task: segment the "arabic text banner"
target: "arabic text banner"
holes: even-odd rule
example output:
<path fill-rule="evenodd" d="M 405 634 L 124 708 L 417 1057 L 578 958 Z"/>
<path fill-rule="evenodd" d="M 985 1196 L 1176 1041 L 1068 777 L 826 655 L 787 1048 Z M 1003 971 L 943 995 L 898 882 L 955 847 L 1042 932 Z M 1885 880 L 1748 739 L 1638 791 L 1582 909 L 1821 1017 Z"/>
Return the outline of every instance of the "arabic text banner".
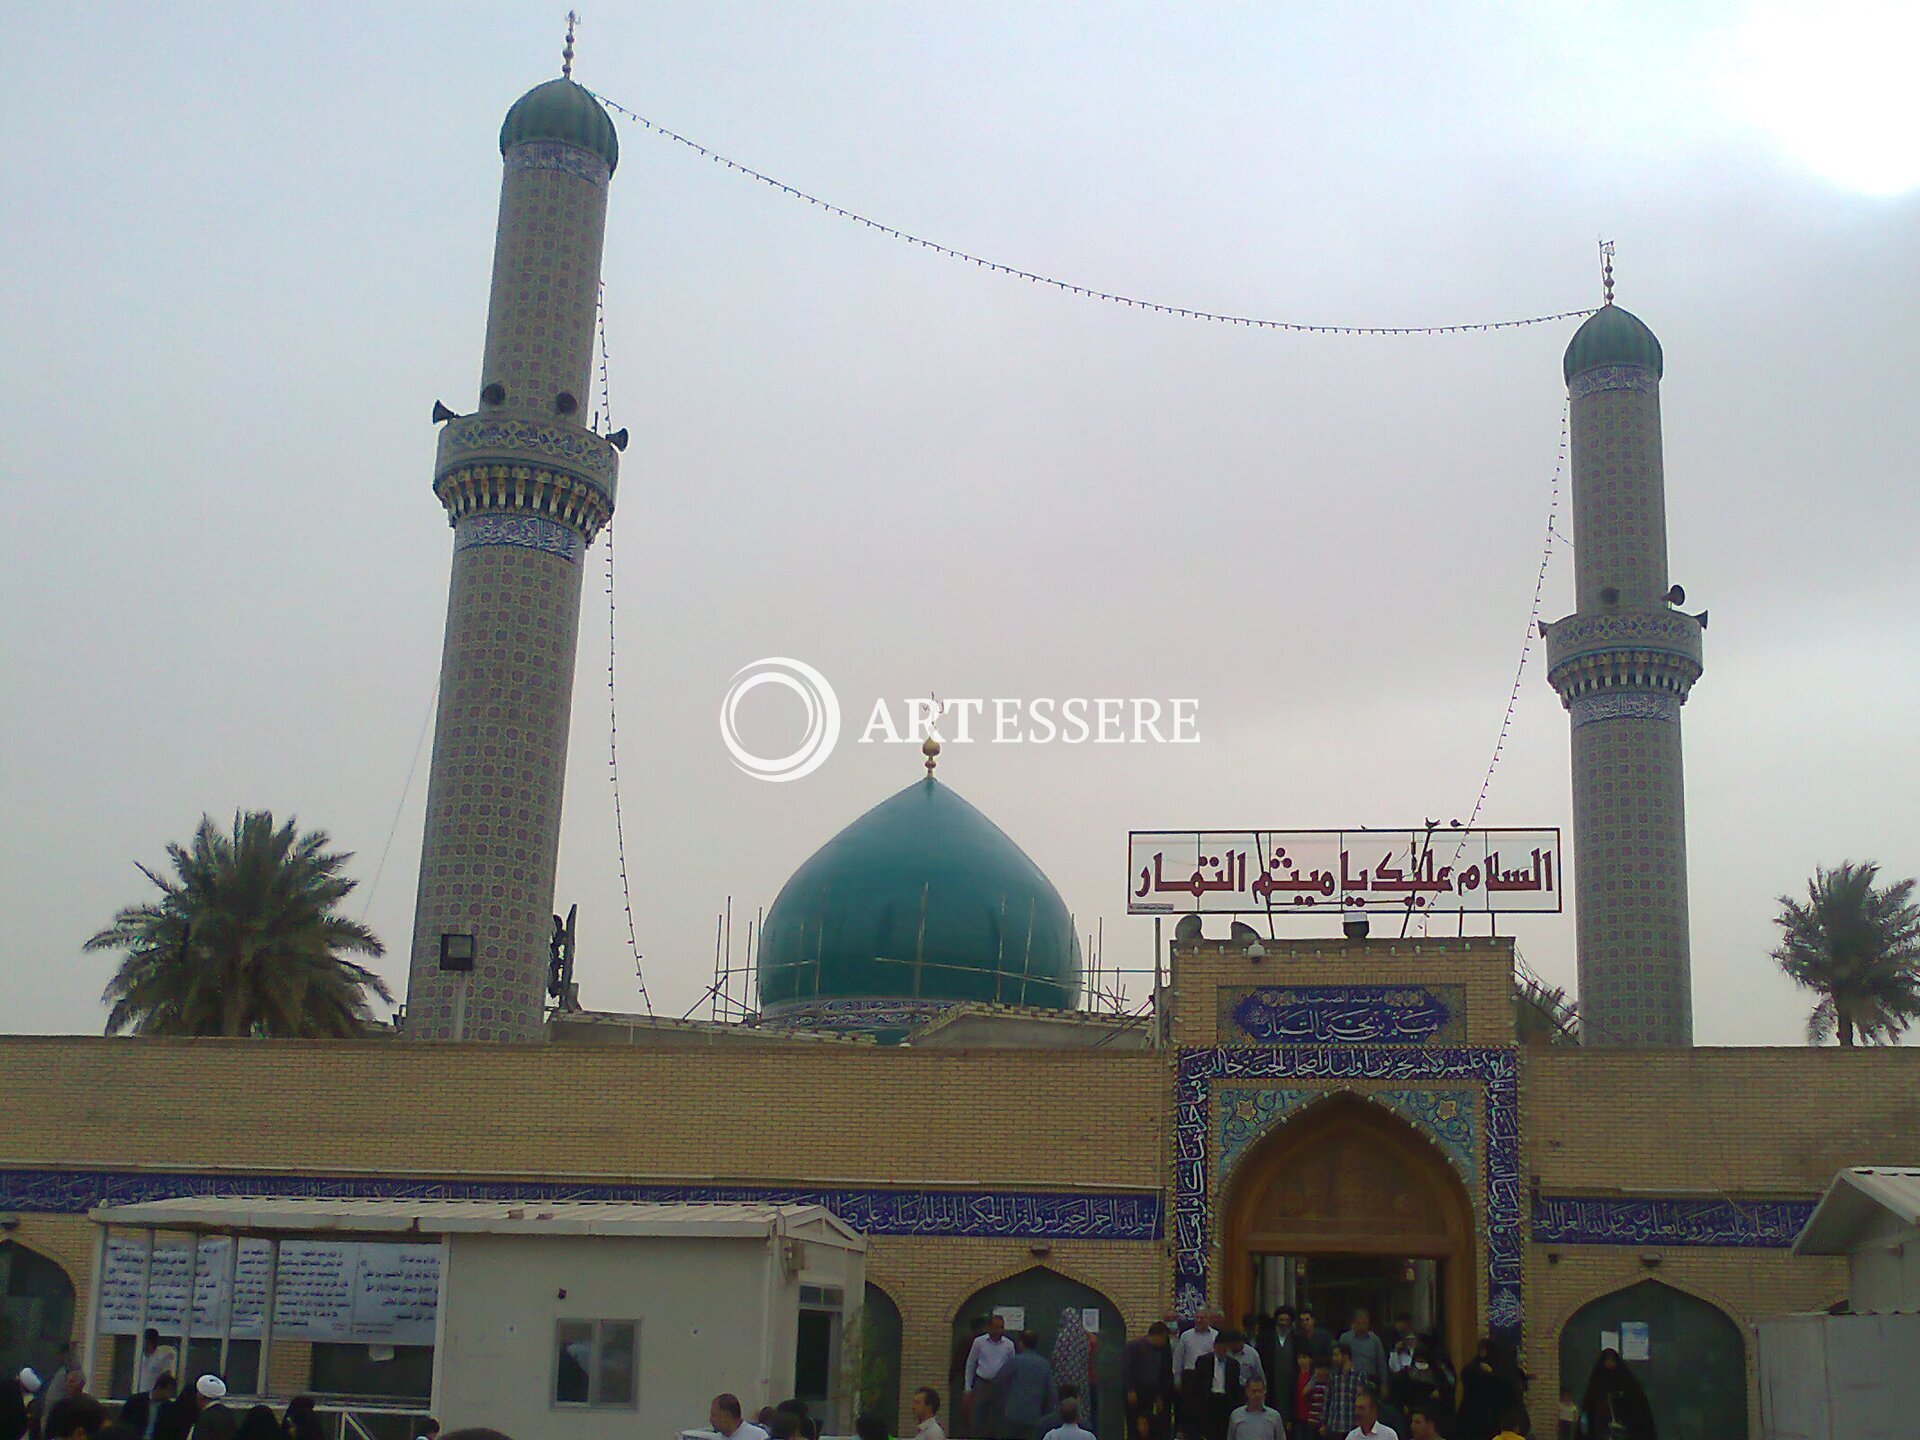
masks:
<path fill-rule="evenodd" d="M 440 1248 L 437 1244 L 290 1240 L 282 1241 L 274 1284 L 274 1334 L 279 1337 L 326 1341 L 409 1344 L 433 1344 L 440 1279 Z M 147 1325 L 173 1336 L 182 1332 L 189 1293 L 193 1302 L 192 1329 L 201 1336 L 226 1332 L 238 1338 L 258 1338 L 265 1309 L 271 1248 L 266 1239 L 242 1238 L 237 1256 L 229 1256 L 232 1237 L 200 1238 L 190 1263 L 187 1240 L 161 1241 L 149 1259 L 144 1236 L 114 1235 L 107 1243 L 98 1329 L 106 1334 L 138 1334 Z"/>
<path fill-rule="evenodd" d="M 1128 913 L 1329 913 L 1351 915 L 1378 913 L 1557 913 L 1563 909 L 1559 830 L 1439 829 L 1400 830 L 1132 832 L 1129 837 Z"/>

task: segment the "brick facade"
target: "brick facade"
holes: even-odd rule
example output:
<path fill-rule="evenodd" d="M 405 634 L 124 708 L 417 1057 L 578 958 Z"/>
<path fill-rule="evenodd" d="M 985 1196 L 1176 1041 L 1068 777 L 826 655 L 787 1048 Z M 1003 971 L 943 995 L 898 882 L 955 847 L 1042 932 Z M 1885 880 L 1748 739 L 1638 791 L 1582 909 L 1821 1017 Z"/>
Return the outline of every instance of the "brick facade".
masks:
<path fill-rule="evenodd" d="M 31 1171 L 222 1177 L 230 1190 L 293 1176 L 382 1185 L 432 1181 L 608 1185 L 902 1188 L 921 1192 L 1153 1197 L 1166 1220 L 1160 1238 L 1033 1235 L 1015 1217 L 988 1234 L 876 1234 L 868 1274 L 902 1311 L 902 1384 L 945 1383 L 953 1318 L 975 1290 L 1041 1264 L 1101 1291 L 1135 1334 L 1171 1301 L 1178 1234 L 1178 1087 L 1181 1056 L 1271 1052 L 1232 1018 L 1250 990 L 1328 985 L 1396 992 L 1423 987 L 1454 1009 L 1432 1044 L 1284 1047 L 1295 1059 L 1390 1051 L 1511 1056 L 1518 1082 L 1523 1336 L 1543 1425 L 1557 1396 L 1559 1327 L 1587 1300 L 1650 1277 L 1708 1299 L 1745 1327 L 1765 1315 L 1826 1306 L 1845 1290 L 1841 1261 L 1792 1259 L 1779 1244 L 1640 1243 L 1531 1243 L 1532 1217 L 1557 1196 L 1633 1206 L 1637 1197 L 1695 1197 L 1702 1203 L 1810 1202 L 1840 1166 L 1920 1161 L 1920 1061 L 1912 1051 L 1513 1049 L 1507 941 L 1270 944 L 1262 962 L 1220 944 L 1178 954 L 1169 987 L 1170 1045 L 1154 1051 L 921 1050 L 760 1040 L 671 1052 L 634 1046 L 0 1038 L 0 1185 Z M 14 1204 L 15 1240 L 58 1259 L 76 1283 L 78 1317 L 87 1315 L 94 1237 L 80 1202 Z M 1478 1082 L 1341 1079 L 1285 1080 L 1286 1088 L 1361 1094 Z M 275 1345 L 274 1382 L 286 1391 L 304 1384 L 304 1349 Z M 1487 1187 L 1473 1185 L 1478 1273 L 1485 1270 Z M 1485 1273 L 1476 1274 L 1476 1325 L 1488 1323 Z M 1487 1136 L 1476 1131 L 1474 1161 L 1487 1165 Z"/>

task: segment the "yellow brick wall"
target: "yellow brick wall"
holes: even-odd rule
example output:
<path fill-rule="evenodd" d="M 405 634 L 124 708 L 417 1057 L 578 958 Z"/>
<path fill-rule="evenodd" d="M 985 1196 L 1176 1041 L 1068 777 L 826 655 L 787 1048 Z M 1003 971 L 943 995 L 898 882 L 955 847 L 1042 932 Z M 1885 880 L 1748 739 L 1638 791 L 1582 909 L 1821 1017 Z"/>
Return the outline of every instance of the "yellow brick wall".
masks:
<path fill-rule="evenodd" d="M 1152 1052 L 921 1051 L 773 1043 L 663 1054 L 629 1047 L 344 1042 L 0 1038 L 0 1166 L 208 1168 L 428 1176 L 562 1177 L 697 1183 L 735 1180 L 1081 1189 L 1158 1187 L 1157 1127 L 1168 1108 L 1168 1060 Z"/>
<path fill-rule="evenodd" d="M 1863 1164 L 1920 1164 L 1920 1051 L 1906 1048 L 1855 1049 L 1764 1048 L 1623 1052 L 1559 1047 L 1524 1051 L 1522 1082 L 1523 1112 L 1532 1169 L 1548 1193 L 1601 1193 L 1621 1187 L 1709 1194 L 1810 1195 L 1820 1192 L 1840 1167 Z"/>
<path fill-rule="evenodd" d="M 1170 1168 L 1173 1054 L 1164 1052 L 933 1051 L 764 1043 L 659 1053 L 627 1047 L 124 1040 L 0 1037 L 0 1166 L 265 1171 L 418 1177 L 1162 1190 Z M 1848 1163 L 1920 1163 L 1920 1052 L 1784 1049 L 1632 1052 L 1537 1049 L 1522 1052 L 1523 1175 L 1545 1195 L 1668 1194 L 1811 1197 Z M 1171 1266 L 1165 1243 L 1056 1242 L 1040 1257 L 1022 1240 L 881 1237 L 874 1239 L 869 1272 L 903 1311 L 903 1386 L 945 1383 L 951 1318 L 973 1291 L 1041 1262 L 1109 1295 L 1134 1333 L 1167 1303 Z M 1650 1271 L 1633 1247 L 1534 1247 L 1526 1257 L 1528 1359 L 1543 1422 L 1558 1392 L 1558 1330 L 1580 1304 L 1651 1274 L 1723 1306 L 1738 1323 L 1827 1304 L 1845 1288 L 1841 1261 L 1793 1260 L 1787 1253 L 1669 1248 Z M 1216 1042 L 1219 988 L 1274 982 L 1466 984 L 1471 1043 L 1499 1043 L 1506 1033 L 1505 942 L 1450 940 L 1369 945 L 1363 958 L 1343 958 L 1338 947 L 1280 945 L 1257 967 L 1236 950 L 1214 945 L 1181 956 L 1172 976 L 1175 1039 L 1188 1047 Z M 24 1214 L 13 1238 L 61 1261 L 75 1281 L 78 1328 L 90 1303 L 94 1227 L 82 1216 Z M 291 1344 L 275 1347 L 275 1388 L 295 1390 L 306 1382 L 306 1351 Z"/>
<path fill-rule="evenodd" d="M 1523 1051 L 1521 1086 L 1527 1174 L 1545 1195 L 1721 1195 L 1748 1199 L 1817 1197 L 1840 1168 L 1863 1164 L 1920 1164 L 1920 1053 L 1910 1049 L 1703 1049 L 1631 1052 L 1556 1047 Z M 1561 1384 L 1584 1385 L 1585 1374 L 1563 1379 L 1558 1372 L 1560 1330 L 1576 1310 L 1593 1299 L 1648 1278 L 1694 1293 L 1723 1309 L 1748 1335 L 1749 1418 L 1759 1434 L 1752 1325 L 1768 1316 L 1824 1308 L 1846 1293 L 1844 1260 L 1793 1257 L 1786 1251 L 1683 1247 L 1530 1246 L 1525 1277 L 1529 1366 L 1538 1376 L 1532 1394 L 1537 1424 L 1549 1420 Z"/>
<path fill-rule="evenodd" d="M 1164 1121 L 1171 1108 L 1170 1058 L 1162 1052 L 910 1051 L 776 1042 L 656 1053 L 630 1047 L 548 1046 L 0 1038 L 0 1068 L 14 1080 L 0 1094 L 0 1165 L 632 1182 L 1159 1190 Z M 1054 1241 L 1040 1258 L 1025 1240 L 876 1238 L 869 1273 L 898 1303 L 903 1319 L 903 1386 L 945 1385 L 952 1316 L 973 1291 L 1041 1262 L 1105 1293 L 1132 1327 L 1165 1305 L 1169 1268 L 1163 1243 Z M 85 1333 L 94 1227 L 84 1216 L 27 1215 L 15 1238 L 58 1259 L 77 1283 L 76 1333 Z M 271 1378 L 281 1394 L 307 1385 L 307 1347 L 276 1343 Z M 58 1133 L 33 1118 L 63 1114 Z"/>
<path fill-rule="evenodd" d="M 1218 991 L 1229 988 L 1313 984 L 1364 985 L 1460 985 L 1466 989 L 1466 1044 L 1484 1046 L 1511 1045 L 1514 1037 L 1510 979 L 1513 968 L 1511 939 L 1500 937 L 1409 939 L 1378 938 L 1359 943 L 1336 940 L 1270 940 L 1260 939 L 1266 955 L 1257 961 L 1246 956 L 1244 945 L 1218 940 L 1175 946 L 1170 979 L 1174 1044 L 1199 1049 L 1220 1044 L 1249 1043 L 1244 1035 L 1220 1032 Z"/>

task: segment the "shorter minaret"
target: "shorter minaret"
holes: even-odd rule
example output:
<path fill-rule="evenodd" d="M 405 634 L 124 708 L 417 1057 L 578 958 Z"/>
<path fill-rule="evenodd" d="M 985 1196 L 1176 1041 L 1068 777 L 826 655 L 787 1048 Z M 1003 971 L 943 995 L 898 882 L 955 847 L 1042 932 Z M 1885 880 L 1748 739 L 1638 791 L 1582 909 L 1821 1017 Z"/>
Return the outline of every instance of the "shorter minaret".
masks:
<path fill-rule="evenodd" d="M 1657 338 L 1639 319 L 1613 303 L 1610 257 L 1603 306 L 1580 327 L 1564 357 L 1569 397 L 1576 599 L 1575 614 L 1541 628 L 1548 642 L 1548 678 L 1570 712 L 1579 995 L 1583 1042 L 1595 1045 L 1684 1046 L 1692 1043 L 1689 925 L 1680 710 L 1700 673 L 1704 619 L 1677 610 L 1685 595 L 1668 578 L 1660 399 L 1663 353 Z"/>

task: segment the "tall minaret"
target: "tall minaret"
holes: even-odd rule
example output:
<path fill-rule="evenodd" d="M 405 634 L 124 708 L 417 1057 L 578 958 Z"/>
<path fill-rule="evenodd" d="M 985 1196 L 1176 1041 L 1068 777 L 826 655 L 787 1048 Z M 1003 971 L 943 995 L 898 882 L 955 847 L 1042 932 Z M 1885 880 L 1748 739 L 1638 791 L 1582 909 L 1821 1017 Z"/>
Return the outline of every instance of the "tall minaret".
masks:
<path fill-rule="evenodd" d="M 1605 305 L 1584 323 L 1565 352 L 1564 371 L 1569 390 L 1577 609 L 1573 615 L 1542 628 L 1548 644 L 1549 679 L 1570 712 L 1580 1013 L 1585 1044 L 1683 1047 L 1693 1041 L 1680 709 L 1700 672 L 1703 619 L 1676 610 L 1684 596 L 1668 577 L 1660 405 L 1663 354 L 1657 338 L 1639 319 L 1612 303 L 1610 264 Z"/>
<path fill-rule="evenodd" d="M 585 551 L 614 509 L 618 457 L 613 443 L 582 424 L 581 405 L 590 379 L 608 186 L 619 154 L 613 123 L 591 94 L 570 79 L 571 35 L 566 76 L 529 90 L 508 112 L 499 138 L 504 168 L 478 410 L 446 422 L 439 441 L 434 487 L 454 530 L 452 573 L 404 1029 L 408 1038 L 525 1041 L 541 1037 Z"/>

